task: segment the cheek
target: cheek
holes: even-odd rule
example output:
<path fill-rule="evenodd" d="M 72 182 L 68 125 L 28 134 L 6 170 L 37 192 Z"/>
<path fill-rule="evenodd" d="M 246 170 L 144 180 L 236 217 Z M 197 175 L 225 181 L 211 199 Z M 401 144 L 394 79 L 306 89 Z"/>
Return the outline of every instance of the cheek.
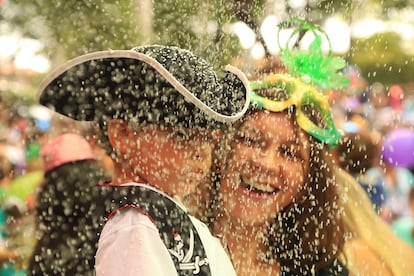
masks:
<path fill-rule="evenodd" d="M 135 148 L 131 157 L 131 161 L 138 165 L 138 166 L 142 168 L 146 168 L 150 170 L 158 170 L 163 167 L 167 166 L 167 164 L 171 163 L 171 154 L 172 150 L 165 147 L 163 143 L 152 141 L 154 142 L 144 140 L 139 142 L 140 147 Z"/>
<path fill-rule="evenodd" d="M 174 144 L 168 141 L 157 139 L 159 140 L 154 139 L 153 141 L 149 141 L 144 143 L 141 143 L 143 149 L 145 149 L 145 155 L 149 156 L 151 158 L 158 159 L 158 163 L 160 161 L 170 160 L 173 159 L 177 157 L 182 157 L 182 148 L 183 147 L 178 144 Z"/>
<path fill-rule="evenodd" d="M 197 161 L 198 162 L 197 156 L 199 155 L 198 151 L 189 146 L 176 145 L 172 147 L 168 145 L 163 145 L 165 146 L 160 146 L 157 150 L 159 158 L 157 161 L 157 166 L 162 167 L 167 171 L 173 171 L 178 174 L 193 164 Z M 204 162 L 208 162 L 209 168 L 211 164 L 211 158 L 207 160 L 204 156 Z"/>
<path fill-rule="evenodd" d="M 230 175 L 223 175 L 221 180 L 220 183 L 220 194 L 222 203 L 224 208 L 227 209 L 231 209 L 233 208 L 235 197 L 234 199 L 235 184 Z"/>
<path fill-rule="evenodd" d="M 225 202 L 229 202 L 233 200 L 234 200 L 234 194 L 235 190 L 239 187 L 240 183 L 239 173 L 238 172 L 237 165 L 234 163 L 228 163 L 226 166 L 225 170 L 221 172 L 220 188 L 220 192 Z"/>
<path fill-rule="evenodd" d="M 239 146 L 234 149 L 231 155 L 229 162 L 232 166 L 233 171 L 236 171 L 243 167 L 243 164 L 250 160 L 255 160 L 258 158 L 255 150 L 250 149 L 245 147 Z"/>
<path fill-rule="evenodd" d="M 241 144 L 236 144 L 232 150 L 232 158 L 237 160 L 238 159 L 244 156 L 251 154 L 252 149 L 248 147 Z"/>
<path fill-rule="evenodd" d="M 163 160 L 164 158 L 165 163 L 172 165 L 177 164 L 182 164 L 191 159 L 193 155 L 194 155 L 192 151 L 178 145 L 172 147 L 170 146 L 166 146 L 159 149 L 160 155 L 161 153 Z"/>
<path fill-rule="evenodd" d="M 283 175 L 284 173 L 284 179 L 286 190 L 288 190 L 293 194 L 295 194 L 299 192 L 305 184 L 307 180 L 305 169 L 300 163 L 295 163 L 297 164 L 288 164 L 284 166 Z"/>

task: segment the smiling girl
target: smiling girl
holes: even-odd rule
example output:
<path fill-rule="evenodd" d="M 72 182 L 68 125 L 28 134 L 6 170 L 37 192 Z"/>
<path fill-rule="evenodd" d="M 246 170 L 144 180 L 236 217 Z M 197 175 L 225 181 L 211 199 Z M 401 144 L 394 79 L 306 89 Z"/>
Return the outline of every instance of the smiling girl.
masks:
<path fill-rule="evenodd" d="M 252 95 L 253 105 L 250 111 L 231 135 L 230 152 L 225 159 L 221 176 L 220 186 L 221 207 L 214 225 L 215 232 L 223 233 L 223 243 L 227 245 L 238 275 L 273 275 L 281 273 L 307 274 L 311 272 L 320 273 L 327 271 L 337 274 L 346 273 L 346 268 L 337 260 L 345 239 L 345 229 L 340 216 L 341 209 L 338 204 L 337 186 L 333 174 L 334 170 L 327 144 L 308 134 L 316 129 L 305 123 L 304 116 L 319 125 L 319 133 L 325 132 L 323 139 L 334 144 L 337 130 L 325 127 L 334 127 L 329 116 L 324 116 L 325 110 L 319 109 L 312 104 L 305 104 L 299 93 L 295 96 L 300 100 L 294 105 L 288 105 L 294 96 L 286 99 L 287 91 L 280 88 L 289 86 L 291 79 L 284 75 L 274 75 L 270 78 L 264 79 L 262 83 L 273 80 L 288 81 L 278 88 L 255 91 Z M 316 106 L 324 106 L 323 98 L 319 98 Z M 309 86 L 304 86 L 308 91 L 317 92 Z M 277 110 L 274 104 L 280 104 L 282 110 Z M 320 123 L 315 118 L 321 119 Z"/>
<path fill-rule="evenodd" d="M 411 260 L 414 256 L 414 252 L 393 234 L 390 228 L 376 214 L 368 198 L 357 182 L 334 162 L 331 148 L 335 146 L 341 136 L 334 124 L 326 97 L 314 88 L 289 75 L 273 74 L 251 84 L 254 92 L 251 97 L 252 106 L 239 125 L 230 133 L 223 148 L 226 153 L 223 161 L 219 189 L 220 207 L 213 225 L 214 232 L 222 234 L 222 242 L 228 251 L 238 275 L 406 275 L 414 272 Z"/>

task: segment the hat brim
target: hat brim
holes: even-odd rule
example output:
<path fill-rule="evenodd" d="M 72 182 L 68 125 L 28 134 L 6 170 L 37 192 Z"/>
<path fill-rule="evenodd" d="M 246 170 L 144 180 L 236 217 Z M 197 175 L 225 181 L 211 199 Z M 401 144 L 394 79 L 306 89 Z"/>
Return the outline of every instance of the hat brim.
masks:
<path fill-rule="evenodd" d="M 219 84 L 224 93 L 215 93 L 218 98 L 214 101 L 226 106 L 225 111 L 209 101 L 202 100 L 197 96 L 197 91 L 190 91 L 186 84 L 181 81 L 160 62 L 146 54 L 130 50 L 112 50 L 91 53 L 72 59 L 54 70 L 42 82 L 39 89 L 38 98 L 40 103 L 64 115 L 76 120 L 87 121 L 94 121 L 104 114 L 116 114 L 110 101 L 106 97 L 114 93 L 114 87 L 121 85 L 128 88 L 121 91 L 117 98 L 125 97 L 130 101 L 139 101 L 143 92 L 141 87 L 151 86 L 154 81 L 143 78 L 131 78 L 131 75 L 137 75 L 134 69 L 144 65 L 155 73 L 155 78 L 160 79 L 173 87 L 175 91 L 184 97 L 185 101 L 195 106 L 209 118 L 220 122 L 229 123 L 236 121 L 245 113 L 249 105 L 250 97 L 249 83 L 246 76 L 238 69 L 229 65 L 225 67 L 226 74 L 224 78 L 220 79 Z M 182 108 L 179 103 L 171 102 L 167 105 L 175 107 L 178 113 Z"/>

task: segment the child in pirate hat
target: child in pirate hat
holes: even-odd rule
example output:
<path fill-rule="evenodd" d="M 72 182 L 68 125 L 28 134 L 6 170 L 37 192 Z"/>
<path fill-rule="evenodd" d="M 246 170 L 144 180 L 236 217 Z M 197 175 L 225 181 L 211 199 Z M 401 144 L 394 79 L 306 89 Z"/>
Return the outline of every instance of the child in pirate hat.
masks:
<path fill-rule="evenodd" d="M 41 84 L 39 97 L 40 103 L 62 114 L 79 121 L 95 121 L 100 125 L 102 141 L 114 162 L 115 170 L 111 185 L 122 193 L 114 193 L 113 211 L 109 216 L 100 237 L 96 258 L 96 274 L 102 275 L 235 275 L 231 262 L 218 239 L 212 236 L 204 224 L 189 213 L 182 203 L 184 201 L 193 203 L 189 208 L 195 213 L 199 212 L 196 206 L 206 206 L 206 191 L 209 186 L 215 138 L 222 128 L 240 118 L 246 111 L 249 101 L 249 90 L 246 76 L 234 67 L 227 66 L 224 77 L 219 78 L 209 64 L 189 51 L 174 47 L 153 45 L 126 50 L 96 52 L 78 57 L 57 68 Z"/>

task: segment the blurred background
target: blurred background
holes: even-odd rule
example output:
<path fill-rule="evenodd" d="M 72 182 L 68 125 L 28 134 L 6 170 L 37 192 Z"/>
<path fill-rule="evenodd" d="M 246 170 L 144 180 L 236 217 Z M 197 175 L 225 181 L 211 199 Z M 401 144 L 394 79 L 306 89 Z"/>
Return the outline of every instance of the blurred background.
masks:
<path fill-rule="evenodd" d="M 298 16 L 322 26 L 330 38 L 333 52 L 344 57 L 351 64 L 355 64 L 360 70 L 362 76 L 370 83 L 379 81 L 386 85 L 397 83 L 412 91 L 414 64 L 414 0 L 375 0 L 341 1 L 291 0 L 282 1 L 270 0 L 213 0 L 209 1 L 193 0 L 162 0 L 158 1 L 142 0 L 108 1 L 102 0 L 84 1 L 64 0 L 0 0 L 0 87 L 1 91 L 30 97 L 45 72 L 66 60 L 91 51 L 110 49 L 129 49 L 138 45 L 159 43 L 158 44 L 175 45 L 192 50 L 217 66 L 237 62 L 248 71 L 252 65 L 251 61 L 259 61 L 264 57 L 269 58 L 278 55 L 277 36 L 277 24 L 293 16 Z"/>
<path fill-rule="evenodd" d="M 0 0 L 0 126 L 1 186 L 0 195 L 2 208 L 19 214 L 19 220 L 7 221 L 0 211 L 0 230 L 5 246 L 17 251 L 23 261 L 13 269 L 24 268 L 24 258 L 30 253 L 33 242 L 32 227 L 33 193 L 42 180 L 42 166 L 39 154 L 42 145 L 52 137 L 63 132 L 76 132 L 88 137 L 104 167 L 110 172 L 112 163 L 97 144 L 92 125 L 75 124 L 36 104 L 36 91 L 43 77 L 55 67 L 72 58 L 93 51 L 113 49 L 130 49 L 136 46 L 148 44 L 174 45 L 189 49 L 206 59 L 218 69 L 229 63 L 235 65 L 252 76 L 260 71 L 276 69 L 279 65 L 278 24 L 292 17 L 301 17 L 321 26 L 329 38 L 333 54 L 344 58 L 348 64 L 343 73 L 351 79 L 350 85 L 341 91 L 334 91 L 331 100 L 335 122 L 344 133 L 363 133 L 369 136 L 368 142 L 376 148 L 375 154 L 369 155 L 359 150 L 368 146 L 357 146 L 359 160 L 370 159 L 363 171 L 355 172 L 355 177 L 373 167 L 386 174 L 378 176 L 390 195 L 398 188 L 398 182 L 387 184 L 384 180 L 394 167 L 402 168 L 407 171 L 407 179 L 398 193 L 408 202 L 410 190 L 414 190 L 414 136 L 391 131 L 404 129 L 413 130 L 414 120 L 414 0 L 360 0 L 356 1 L 276 0 L 115 0 Z M 400 214 L 395 214 L 386 206 L 375 206 L 386 221 L 391 224 L 402 217 L 410 217 L 411 228 L 401 234 L 414 247 L 413 197 L 410 205 L 406 204 Z M 389 156 L 384 159 L 385 144 L 400 145 L 400 138 L 413 152 L 403 165 L 394 151 L 388 149 Z M 292 30 L 280 31 L 280 40 L 282 44 L 286 42 Z M 345 169 L 351 157 L 343 155 L 342 159 Z M 329 51 L 328 41 L 324 40 L 323 45 L 325 51 Z M 307 47 L 305 36 L 299 47 Z"/>

